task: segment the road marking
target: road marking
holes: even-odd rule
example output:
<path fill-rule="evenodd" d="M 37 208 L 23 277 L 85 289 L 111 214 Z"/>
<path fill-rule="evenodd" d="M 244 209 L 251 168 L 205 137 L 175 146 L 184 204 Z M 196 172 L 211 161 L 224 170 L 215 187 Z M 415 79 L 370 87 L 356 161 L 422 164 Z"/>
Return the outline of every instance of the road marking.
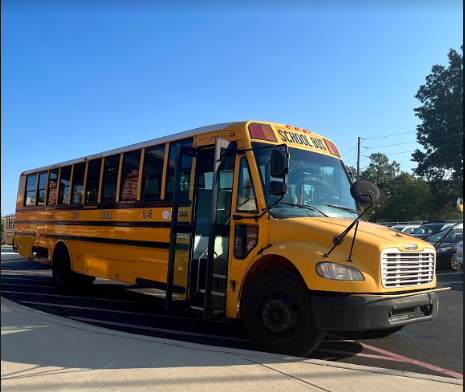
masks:
<path fill-rule="evenodd" d="M 341 355 L 345 355 L 353 357 L 354 356 L 368 358 L 381 360 L 385 360 L 399 362 L 405 362 L 401 360 L 396 358 L 385 356 L 373 355 L 371 354 L 357 353 L 345 351 L 335 350 L 321 349 L 317 349 L 316 352 L 322 352 L 336 354 Z"/>
<path fill-rule="evenodd" d="M 451 377 L 464 380 L 463 374 L 458 373 L 453 371 L 442 368 L 417 360 L 410 358 L 385 350 L 363 343 L 357 341 L 351 340 L 347 340 L 342 337 L 335 335 L 329 335 L 332 337 L 341 339 L 341 342 L 352 343 L 356 343 L 369 350 L 374 351 L 387 356 L 391 358 L 397 359 L 402 362 L 413 364 Z"/>
<path fill-rule="evenodd" d="M 4 286 L 15 286 L 26 287 L 24 286 L 30 287 L 45 288 L 52 289 L 56 289 L 56 287 L 51 285 L 47 286 L 31 284 L 22 284 L 4 283 L 0 283 Z"/>
<path fill-rule="evenodd" d="M 125 327 L 129 328 L 145 330 L 150 331 L 167 333 L 172 334 L 188 336 L 201 337 L 213 339 L 227 340 L 239 342 L 250 343 L 250 340 L 239 338 L 226 337 L 217 335 L 204 334 L 198 333 L 188 332 L 151 327 L 114 322 L 86 318 L 71 316 L 67 318 L 78 321 L 90 323 L 94 323 L 113 326 Z"/>
<path fill-rule="evenodd" d="M 2 290 L 2 295 L 3 293 L 10 294 L 14 294 L 29 295 L 38 296 L 55 297 L 73 299 L 91 300 L 122 303 L 141 304 L 149 304 L 147 305 L 153 304 L 153 303 L 142 301 L 117 300 L 100 298 L 91 297 L 73 296 L 64 295 L 50 294 L 28 292 L 8 291 Z"/>
<path fill-rule="evenodd" d="M 2 275 L 2 279 L 13 280 L 26 280 L 40 282 L 38 281 L 42 281 L 45 279 L 31 278 L 16 278 Z M 51 276 L 50 279 L 46 279 L 51 281 Z"/>
<path fill-rule="evenodd" d="M 133 315 L 138 316 L 153 317 L 184 320 L 204 321 L 203 319 L 197 318 L 177 316 L 163 315 L 156 314 L 150 313 L 134 312 L 117 310 L 87 307 L 63 304 L 45 303 L 32 301 L 18 301 L 19 303 L 26 304 L 38 305 L 43 306 L 58 307 L 74 309 L 81 310 L 86 310 L 111 313 Z"/>

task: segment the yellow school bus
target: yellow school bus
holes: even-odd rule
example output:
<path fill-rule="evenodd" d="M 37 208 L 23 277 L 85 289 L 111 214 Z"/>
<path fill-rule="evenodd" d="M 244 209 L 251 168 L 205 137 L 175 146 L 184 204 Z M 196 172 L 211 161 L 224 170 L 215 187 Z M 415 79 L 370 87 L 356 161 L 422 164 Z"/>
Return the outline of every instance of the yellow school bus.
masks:
<path fill-rule="evenodd" d="M 11 214 L 4 217 L 4 243 L 7 245 L 13 245 L 14 247 L 14 225 L 15 215 Z"/>
<path fill-rule="evenodd" d="M 360 181 L 351 184 L 337 147 L 333 142 L 311 131 L 288 125 L 253 121 L 208 126 L 25 172 L 20 177 L 16 211 L 15 242 L 19 253 L 26 258 L 50 264 L 54 281 L 58 287 L 85 289 L 96 278 L 105 278 L 133 285 L 166 291 L 166 308 L 201 312 L 206 319 L 217 318 L 242 319 L 253 343 L 261 350 L 304 356 L 319 346 L 327 330 L 382 330 L 389 333 L 411 323 L 433 319 L 438 314 L 439 296 L 436 286 L 436 254 L 433 246 L 420 240 L 365 221 L 362 217 L 380 195 L 374 185 Z"/>

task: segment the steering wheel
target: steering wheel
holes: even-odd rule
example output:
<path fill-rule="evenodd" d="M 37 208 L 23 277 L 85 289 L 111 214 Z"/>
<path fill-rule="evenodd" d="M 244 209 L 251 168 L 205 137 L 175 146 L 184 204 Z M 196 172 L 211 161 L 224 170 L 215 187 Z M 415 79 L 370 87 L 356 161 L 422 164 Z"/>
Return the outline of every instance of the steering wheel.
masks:
<path fill-rule="evenodd" d="M 331 184 L 329 184 L 321 179 L 316 177 L 306 177 L 296 183 L 295 186 L 296 190 L 305 184 L 310 185 L 314 185 L 311 183 L 317 183 L 322 186 L 328 191 L 323 191 L 324 195 L 319 197 L 319 201 L 323 200 L 323 204 L 335 204 L 339 202 L 340 198 L 338 194 L 331 196 L 329 195 L 335 194 L 334 189 Z M 318 194 L 321 192 L 317 192 Z M 319 203 L 314 203 L 317 204 Z"/>

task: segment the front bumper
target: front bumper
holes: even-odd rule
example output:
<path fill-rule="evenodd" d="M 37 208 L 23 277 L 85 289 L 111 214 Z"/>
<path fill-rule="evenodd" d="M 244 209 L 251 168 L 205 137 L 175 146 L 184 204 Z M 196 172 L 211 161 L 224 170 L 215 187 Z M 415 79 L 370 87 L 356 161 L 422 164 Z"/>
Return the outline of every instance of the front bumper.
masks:
<path fill-rule="evenodd" d="M 313 295 L 311 301 L 316 327 L 322 329 L 352 331 L 379 330 L 393 328 L 421 321 L 431 320 L 437 316 L 439 305 L 439 295 L 436 291 L 405 296 L 393 297 L 379 296 L 360 296 L 336 297 L 321 295 Z"/>

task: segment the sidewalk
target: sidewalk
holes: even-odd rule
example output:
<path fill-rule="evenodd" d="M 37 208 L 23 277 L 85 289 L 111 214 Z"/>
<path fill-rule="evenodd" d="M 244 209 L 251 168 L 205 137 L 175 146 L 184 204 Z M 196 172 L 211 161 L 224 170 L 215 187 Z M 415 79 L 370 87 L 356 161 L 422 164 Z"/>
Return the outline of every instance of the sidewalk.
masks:
<path fill-rule="evenodd" d="M 463 391 L 463 382 L 453 379 L 392 371 L 388 370 L 240 350 L 219 348 L 130 334 L 91 326 L 27 308 L 2 298 L 1 316 L 2 334 L 2 392 L 49 391 L 191 391 L 230 391 L 237 390 L 241 392 L 270 391 L 393 392 L 414 391 L 429 392 Z"/>

